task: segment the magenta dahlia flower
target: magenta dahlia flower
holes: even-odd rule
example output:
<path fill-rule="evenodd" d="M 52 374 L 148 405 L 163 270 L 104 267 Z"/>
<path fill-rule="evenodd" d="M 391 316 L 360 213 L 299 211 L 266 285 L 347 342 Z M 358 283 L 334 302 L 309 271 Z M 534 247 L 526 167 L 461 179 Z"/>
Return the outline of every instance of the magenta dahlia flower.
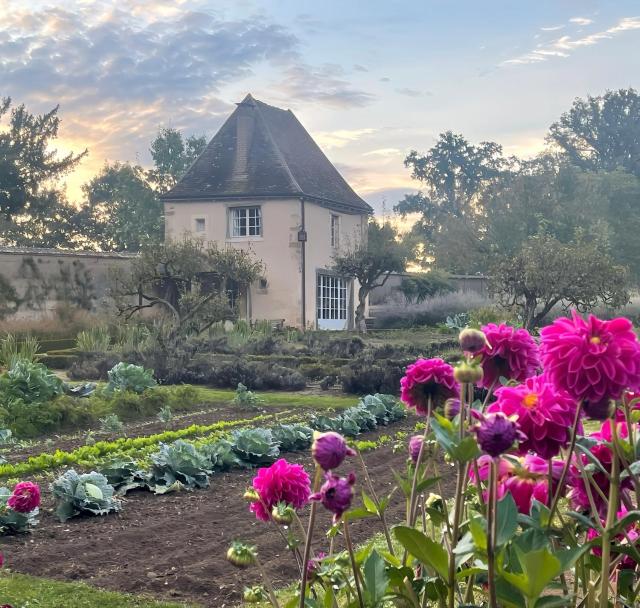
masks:
<path fill-rule="evenodd" d="M 496 401 L 487 408 L 487 412 L 501 412 L 509 417 L 516 416 L 520 427 L 526 438 L 519 446 L 521 455 L 531 450 L 547 460 L 557 455 L 561 448 L 566 447 L 570 439 L 571 427 L 574 421 L 577 404 L 569 395 L 557 389 L 543 375 L 526 379 L 523 384 L 514 387 L 504 386 L 495 391 Z"/>
<path fill-rule="evenodd" d="M 334 523 L 339 521 L 343 513 L 350 508 L 353 497 L 353 486 L 356 480 L 355 474 L 352 472 L 346 478 L 336 476 L 330 470 L 325 476 L 325 481 L 318 492 L 311 495 L 310 499 L 316 501 L 320 501 L 325 508 L 334 514 Z"/>
<path fill-rule="evenodd" d="M 348 446 L 343 436 L 336 432 L 328 432 L 324 433 L 315 433 L 312 448 L 312 455 L 315 461 L 323 470 L 327 471 L 336 468 L 342 463 L 346 456 L 352 456 L 356 454 L 354 450 Z"/>
<path fill-rule="evenodd" d="M 475 432 L 478 443 L 482 451 L 492 457 L 496 458 L 508 451 L 513 447 L 516 442 L 521 442 L 527 439 L 525 435 L 521 432 L 517 423 L 500 412 L 490 413 L 483 416 L 479 424 L 475 425 L 471 430 Z"/>
<path fill-rule="evenodd" d="M 608 321 L 601 320 L 592 315 L 585 322 L 576 311 L 572 311 L 572 318 L 560 318 L 541 330 L 541 356 L 545 371 L 552 382 L 577 400 L 598 403 L 606 399 L 618 399 L 625 389 L 640 389 L 640 347 L 630 321 L 624 318 L 618 318 Z"/>
<path fill-rule="evenodd" d="M 285 503 L 295 509 L 303 508 L 309 501 L 310 495 L 310 479 L 302 465 L 292 464 L 283 459 L 279 459 L 269 467 L 260 468 L 253 480 L 253 487 L 261 500 L 250 503 L 250 511 L 256 514 L 257 518 L 263 521 L 269 521 L 272 509 L 281 502 Z"/>
<path fill-rule="evenodd" d="M 450 398 L 457 398 L 459 394 L 459 387 L 454 378 L 454 371 L 452 367 L 440 358 L 420 359 L 407 367 L 405 375 L 401 380 L 401 399 L 410 407 L 414 407 L 419 415 L 428 415 L 428 404 L 430 400 L 433 409 L 443 406 L 446 400 Z"/>
<path fill-rule="evenodd" d="M 637 522 L 633 522 L 625 528 L 625 531 L 618 534 L 612 542 L 612 549 L 611 553 L 614 557 L 620 554 L 616 549 L 622 546 L 626 546 L 630 543 L 635 543 L 640 536 L 640 528 Z M 619 563 L 618 568 L 623 569 L 632 569 L 636 567 L 636 562 L 632 556 L 625 555 Z M 600 536 L 600 532 L 594 528 L 590 528 L 587 533 L 587 541 L 592 541 Z M 623 519 L 628 513 L 627 509 L 623 506 L 621 510 L 617 513 L 617 521 Z M 593 554 L 599 557 L 603 554 L 600 546 L 594 546 L 592 550 Z M 602 521 L 604 527 L 606 522 Z"/>
<path fill-rule="evenodd" d="M 498 499 L 504 497 L 507 493 L 511 494 L 519 512 L 526 515 L 530 515 L 531 506 L 533 498 L 547 505 L 548 496 L 547 488 L 548 484 L 546 480 L 524 477 L 513 476 L 506 479 L 498 484 Z"/>
<path fill-rule="evenodd" d="M 487 481 L 489 477 L 491 465 L 493 458 L 487 454 L 484 454 L 477 458 L 478 472 L 480 481 Z M 504 458 L 500 458 L 498 461 L 498 481 L 499 481 L 509 476 L 512 472 L 514 468 L 514 464 L 510 461 Z M 475 469 L 473 466 L 469 468 L 469 475 L 471 480 L 475 482 Z"/>
<path fill-rule="evenodd" d="M 35 483 L 26 481 L 16 484 L 12 494 L 7 501 L 7 505 L 16 512 L 25 513 L 29 513 L 35 510 L 40 504 L 40 487 Z"/>
<path fill-rule="evenodd" d="M 503 324 L 498 325 L 490 323 L 481 328 L 486 337 L 487 343 L 482 350 L 482 366 L 484 373 L 480 385 L 488 389 L 495 385 L 501 377 L 522 382 L 527 378 L 535 374 L 539 366 L 538 347 L 528 331 Z"/>

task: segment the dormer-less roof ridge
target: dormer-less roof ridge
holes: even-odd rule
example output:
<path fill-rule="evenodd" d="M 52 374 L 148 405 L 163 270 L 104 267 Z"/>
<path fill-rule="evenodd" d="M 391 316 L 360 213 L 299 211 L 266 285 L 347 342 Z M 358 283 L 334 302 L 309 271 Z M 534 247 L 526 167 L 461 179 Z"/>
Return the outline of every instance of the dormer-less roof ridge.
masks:
<path fill-rule="evenodd" d="M 349 213 L 372 213 L 372 208 L 356 194 L 336 169 L 290 110 L 284 110 L 257 100 L 249 93 L 239 104 L 178 183 L 160 198 L 166 201 L 197 200 L 217 200 L 288 197 L 304 197 L 321 204 Z"/>

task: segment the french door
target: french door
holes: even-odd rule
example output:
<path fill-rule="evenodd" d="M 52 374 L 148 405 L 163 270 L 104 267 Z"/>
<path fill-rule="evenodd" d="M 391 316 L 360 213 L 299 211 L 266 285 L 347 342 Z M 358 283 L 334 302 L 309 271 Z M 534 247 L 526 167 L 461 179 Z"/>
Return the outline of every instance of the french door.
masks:
<path fill-rule="evenodd" d="M 322 274 L 317 274 L 317 294 L 316 298 L 317 306 L 317 321 L 319 329 L 334 330 L 343 330 L 347 328 L 347 281 L 343 278 L 335 276 Z"/>

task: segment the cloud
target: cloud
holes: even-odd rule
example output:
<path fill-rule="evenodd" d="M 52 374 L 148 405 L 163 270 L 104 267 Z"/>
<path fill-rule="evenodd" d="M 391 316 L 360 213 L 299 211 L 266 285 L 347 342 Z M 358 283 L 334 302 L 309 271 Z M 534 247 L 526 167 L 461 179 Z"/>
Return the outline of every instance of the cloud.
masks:
<path fill-rule="evenodd" d="M 389 148 L 383 148 L 372 150 L 363 154 L 363 156 L 369 156 L 388 157 L 400 155 L 403 153 L 399 148 L 387 147 Z"/>
<path fill-rule="evenodd" d="M 581 17 L 574 17 L 569 20 L 570 22 L 581 26 L 585 26 L 590 24 L 593 23 L 593 20 L 589 18 Z"/>
<path fill-rule="evenodd" d="M 342 148 L 353 142 L 358 140 L 367 135 L 373 134 L 376 130 L 372 128 L 361 128 L 363 129 L 347 130 L 321 131 L 313 133 L 313 137 L 320 147 L 324 149 L 329 149 Z"/>
<path fill-rule="evenodd" d="M 399 94 L 410 97 L 422 97 L 426 95 L 429 96 L 432 94 L 429 92 L 425 92 L 420 90 L 409 88 L 400 88 L 395 90 Z"/>
<path fill-rule="evenodd" d="M 382 82 L 390 82 L 391 79 L 388 77 L 383 77 L 379 79 L 381 83 Z"/>
<path fill-rule="evenodd" d="M 345 79 L 344 70 L 339 66 L 331 64 L 316 67 L 305 64 L 297 64 L 284 70 L 284 78 L 273 87 L 274 95 L 280 96 L 285 102 L 291 100 L 295 102 L 319 103 L 340 108 L 364 107 L 374 101 L 374 96 L 365 91 L 355 87 Z"/>
<path fill-rule="evenodd" d="M 624 17 L 617 24 L 603 31 L 590 34 L 582 37 L 576 38 L 566 35 L 550 42 L 539 44 L 536 48 L 529 52 L 514 58 L 502 62 L 501 66 L 512 65 L 523 65 L 543 62 L 556 57 L 567 58 L 576 50 L 585 47 L 594 45 L 604 40 L 610 39 L 624 32 L 640 29 L 640 17 Z"/>
<path fill-rule="evenodd" d="M 557 31 L 562 29 L 566 26 L 562 25 L 557 25 L 559 26 L 540 27 L 541 31 L 547 31 L 545 32 L 552 31 Z"/>
<path fill-rule="evenodd" d="M 366 67 L 359 64 L 354 64 L 353 66 L 353 70 L 357 72 L 367 72 L 369 71 Z"/>

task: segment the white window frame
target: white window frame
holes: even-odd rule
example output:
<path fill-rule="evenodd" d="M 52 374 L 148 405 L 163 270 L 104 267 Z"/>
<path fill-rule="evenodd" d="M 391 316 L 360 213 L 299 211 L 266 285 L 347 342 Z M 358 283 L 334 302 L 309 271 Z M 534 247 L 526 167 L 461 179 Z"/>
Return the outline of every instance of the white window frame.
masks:
<path fill-rule="evenodd" d="M 194 231 L 196 234 L 201 235 L 206 234 L 207 229 L 207 225 L 206 218 L 204 217 L 196 217 L 193 219 L 194 227 Z M 201 222 L 202 229 L 200 231 L 199 226 Z"/>
<path fill-rule="evenodd" d="M 340 240 L 340 216 L 336 214 L 330 214 L 330 235 L 331 247 L 335 249 L 339 248 Z"/>
<path fill-rule="evenodd" d="M 228 234 L 230 239 L 239 239 L 262 238 L 263 234 L 263 222 L 261 206 L 239 206 L 228 208 Z M 244 229 L 244 234 L 241 233 Z"/>

